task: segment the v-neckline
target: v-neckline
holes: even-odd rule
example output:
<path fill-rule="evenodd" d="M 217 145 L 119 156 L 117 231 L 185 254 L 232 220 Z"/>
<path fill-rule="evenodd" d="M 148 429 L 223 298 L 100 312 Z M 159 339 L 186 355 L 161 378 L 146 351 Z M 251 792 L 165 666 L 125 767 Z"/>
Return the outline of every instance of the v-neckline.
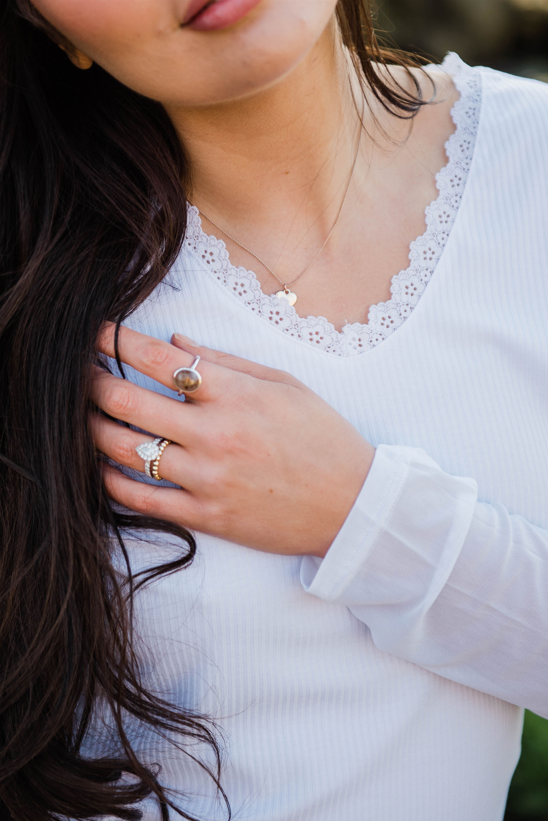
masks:
<path fill-rule="evenodd" d="M 425 210 L 426 231 L 410 244 L 409 267 L 394 275 L 391 282 L 391 299 L 370 306 L 367 324 L 347 324 L 339 331 L 324 317 L 301 317 L 290 304 L 272 295 L 265 294 L 255 273 L 245 268 L 232 265 L 226 245 L 222 240 L 204 232 L 196 206 L 188 205 L 188 222 L 185 244 L 186 249 L 199 258 L 207 270 L 237 299 L 281 332 L 337 356 L 353 356 L 361 354 L 379 345 L 402 325 L 416 307 L 434 273 L 447 242 L 461 203 L 474 151 L 481 106 L 481 85 L 479 72 L 465 64 L 456 54 L 449 53 L 440 67 L 450 75 L 460 95 L 450 112 L 456 128 L 444 145 L 448 161 L 435 177 L 439 195 Z"/>

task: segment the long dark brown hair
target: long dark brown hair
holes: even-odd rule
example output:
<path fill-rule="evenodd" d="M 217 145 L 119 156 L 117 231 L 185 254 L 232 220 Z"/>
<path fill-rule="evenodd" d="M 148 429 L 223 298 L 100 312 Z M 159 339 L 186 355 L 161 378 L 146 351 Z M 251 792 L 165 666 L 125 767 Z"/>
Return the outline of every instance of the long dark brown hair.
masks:
<path fill-rule="evenodd" d="M 29 0 L 3 0 L 0 21 L 0 539 L 0 815 L 22 821 L 96 818 L 107 815 L 125 819 L 140 818 L 136 804 L 146 796 L 156 795 L 166 819 L 171 806 L 184 819 L 193 816 L 175 807 L 161 785 L 161 774 L 141 765 L 126 733 L 128 723 L 138 722 L 173 739 L 188 756 L 199 742 L 213 749 L 215 765 L 208 770 L 225 801 L 219 782 L 220 749 L 214 725 L 208 719 L 164 701 L 143 684 L 132 636 L 132 591 L 151 577 L 180 570 L 191 562 L 196 548 L 192 534 L 169 523 L 114 512 L 103 488 L 97 455 L 87 429 L 90 409 L 89 373 L 98 332 L 105 319 L 121 323 L 159 284 L 179 252 L 186 228 L 186 198 L 190 177 L 185 152 L 162 106 L 129 90 L 96 65 L 86 72 L 75 69 L 57 44 L 68 45 L 34 9 Z M 417 83 L 409 94 L 373 68 L 373 63 L 418 64 L 411 57 L 379 48 L 367 2 L 340 0 L 336 12 L 344 41 L 360 63 L 365 83 L 386 108 L 401 117 L 412 117 L 423 103 Z M 180 557 L 138 580 L 132 578 L 122 536 L 128 527 L 170 534 L 181 542 Z M 120 753 L 109 758 L 87 758 L 82 749 L 98 700 L 109 711 Z M 114 552 L 127 558 L 127 581 L 121 580 L 113 562 Z"/>

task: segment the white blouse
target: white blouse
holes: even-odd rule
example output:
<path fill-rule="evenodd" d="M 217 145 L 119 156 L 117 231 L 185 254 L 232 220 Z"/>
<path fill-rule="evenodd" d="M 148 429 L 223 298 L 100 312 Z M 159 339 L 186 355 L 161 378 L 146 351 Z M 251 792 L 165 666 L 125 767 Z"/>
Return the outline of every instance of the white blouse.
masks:
<path fill-rule="evenodd" d="M 339 334 L 325 319 L 300 319 L 291 307 L 263 294 L 253 273 L 232 267 L 223 242 L 205 235 L 192 208 L 185 248 L 165 281 L 126 324 L 165 340 L 180 331 L 208 346 L 289 371 L 324 398 L 378 448 L 373 467 L 348 518 L 324 560 L 265 554 L 197 533 L 198 557 L 191 567 L 153 583 L 137 596 L 138 631 L 151 685 L 180 704 L 214 717 L 223 734 L 224 784 L 236 820 L 273 821 L 501 821 L 511 774 L 519 757 L 523 707 L 548 715 L 548 86 L 486 69 L 470 69 L 453 55 L 443 63 L 462 95 L 454 110 L 456 131 L 447 144 L 448 164 L 438 176 L 439 198 L 427 211 L 427 232 L 411 246 L 410 268 L 394 277 L 390 302 L 372 307 L 368 326 L 349 325 Z M 134 742 L 145 762 L 161 764 L 160 780 L 171 788 L 178 804 L 204 821 L 226 817 L 211 782 L 185 754 L 149 732 L 135 729 Z M 135 571 L 155 564 L 174 549 L 155 535 L 153 543 L 131 539 L 128 545 Z M 132 370 L 129 378 L 157 392 L 172 392 Z M 97 725 L 91 745 L 105 748 L 109 741 Z M 144 807 L 147 821 L 161 817 L 151 801 Z M 211 761 L 208 750 L 191 749 Z"/>

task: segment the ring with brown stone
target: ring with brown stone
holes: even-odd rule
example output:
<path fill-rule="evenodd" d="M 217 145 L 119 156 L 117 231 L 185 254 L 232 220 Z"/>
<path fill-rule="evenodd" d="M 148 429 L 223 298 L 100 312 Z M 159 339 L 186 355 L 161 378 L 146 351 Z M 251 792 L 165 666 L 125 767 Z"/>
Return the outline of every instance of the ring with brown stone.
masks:
<path fill-rule="evenodd" d="M 202 383 L 202 378 L 200 374 L 195 368 L 200 360 L 200 356 L 197 356 L 190 367 L 180 368 L 174 372 L 173 379 L 178 391 L 179 396 L 183 393 L 192 393 L 198 390 Z"/>

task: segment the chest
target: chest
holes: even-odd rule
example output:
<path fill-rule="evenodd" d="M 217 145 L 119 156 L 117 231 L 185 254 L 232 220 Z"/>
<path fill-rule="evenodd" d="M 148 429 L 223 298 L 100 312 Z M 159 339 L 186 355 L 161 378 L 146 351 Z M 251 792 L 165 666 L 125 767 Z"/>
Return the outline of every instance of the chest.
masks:
<path fill-rule="evenodd" d="M 241 297 L 239 280 L 222 282 L 189 255 L 167 285 L 131 320 L 137 329 L 167 340 L 173 332 L 184 332 L 199 343 L 291 372 L 345 416 L 370 442 L 421 447 L 450 474 L 473 477 L 479 484 L 481 501 L 499 502 L 541 526 L 548 524 L 548 473 L 541 468 L 548 460 L 548 282 L 544 269 L 548 251 L 545 233 L 528 221 L 526 233 L 509 210 L 505 224 L 499 224 L 502 241 L 485 246 L 485 231 L 472 211 L 458 222 L 432 278 L 409 317 L 377 346 L 358 355 L 340 356 L 322 350 L 326 326 L 310 325 L 285 326 L 275 310 Z M 136 379 L 156 391 L 159 385 L 137 374 Z M 514 250 L 518 243 L 523 252 L 517 257 Z"/>
<path fill-rule="evenodd" d="M 367 323 L 371 306 L 389 301 L 393 276 L 408 268 L 410 243 L 425 232 L 425 208 L 436 199 L 435 175 L 425 173 L 422 168 L 421 173 L 409 173 L 407 186 L 400 180 L 392 187 L 385 185 L 380 197 L 378 189 L 364 187 L 348 202 L 331 238 L 322 251 L 322 235 L 314 242 L 307 244 L 303 253 L 286 253 L 272 274 L 256 259 L 230 239 L 224 237 L 233 269 L 251 271 L 265 296 L 280 293 L 286 284 L 289 299 L 299 317 L 325 317 L 338 331 L 347 323 Z"/>
<path fill-rule="evenodd" d="M 326 317 L 338 331 L 347 323 L 367 323 L 371 306 L 389 301 L 393 277 L 409 267 L 410 245 L 419 237 L 433 232 L 427 226 L 428 208 L 433 202 L 440 211 L 446 204 L 447 190 L 438 190 L 437 175 L 441 173 L 446 176 L 462 171 L 461 158 L 447 154 L 444 147 L 448 139 L 458 137 L 451 112 L 460 95 L 447 77 L 440 73 L 436 79 L 442 99 L 438 105 L 424 107 L 412 122 L 392 119 L 378 123 L 387 136 L 375 138 L 364 131 L 348 189 L 338 191 L 323 214 L 306 205 L 292 213 L 289 206 L 261 229 L 232 223 L 229 216 L 222 223 L 230 229 L 228 236 L 202 214 L 203 224 L 195 230 L 203 243 L 209 231 L 211 244 L 216 242 L 213 234 L 221 238 L 228 254 L 227 262 L 234 272 L 248 269 L 265 295 L 277 294 L 286 284 L 291 303 L 299 317 Z"/>

